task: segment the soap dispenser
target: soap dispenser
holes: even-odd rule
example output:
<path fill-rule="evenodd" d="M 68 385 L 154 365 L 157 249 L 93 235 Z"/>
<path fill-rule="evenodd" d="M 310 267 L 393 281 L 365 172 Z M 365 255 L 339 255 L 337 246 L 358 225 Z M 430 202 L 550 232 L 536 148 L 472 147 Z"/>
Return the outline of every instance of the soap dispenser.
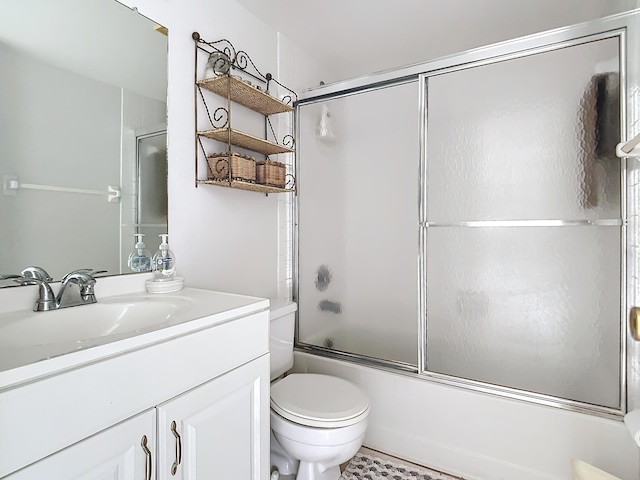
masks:
<path fill-rule="evenodd" d="M 155 273 L 155 277 L 156 281 L 161 281 L 172 280 L 175 276 L 175 257 L 169 248 L 168 239 L 168 234 L 160 234 L 161 242 L 158 250 L 153 257 L 153 262 Z"/>
<path fill-rule="evenodd" d="M 132 272 L 149 272 L 152 270 L 151 261 L 151 253 L 145 247 L 145 245 L 142 240 L 143 234 L 134 234 L 136 241 L 134 249 L 130 254 L 128 258 L 128 265 Z"/>

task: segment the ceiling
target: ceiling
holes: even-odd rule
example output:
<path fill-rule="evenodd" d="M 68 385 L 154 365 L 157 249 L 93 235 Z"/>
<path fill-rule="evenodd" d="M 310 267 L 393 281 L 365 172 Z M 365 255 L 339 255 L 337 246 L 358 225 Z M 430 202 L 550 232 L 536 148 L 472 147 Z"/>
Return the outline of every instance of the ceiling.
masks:
<path fill-rule="evenodd" d="M 325 0 L 321 1 L 279 0 L 236 0 L 242 5 L 303 49 L 320 65 L 327 76 L 327 83 L 425 61 L 525 35 L 574 24 L 640 7 L 640 0 L 394 0 Z"/>

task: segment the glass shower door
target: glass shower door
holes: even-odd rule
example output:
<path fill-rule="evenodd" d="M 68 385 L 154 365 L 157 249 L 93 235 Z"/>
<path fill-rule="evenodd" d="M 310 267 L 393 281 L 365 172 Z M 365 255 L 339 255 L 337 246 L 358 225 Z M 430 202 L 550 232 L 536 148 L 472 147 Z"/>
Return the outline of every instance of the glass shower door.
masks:
<path fill-rule="evenodd" d="M 418 198 L 419 141 L 418 84 L 414 82 L 392 86 L 299 106 L 298 163 L 298 210 L 297 295 L 299 319 L 298 345 L 313 345 L 330 351 L 412 366 L 413 372 L 417 370 L 418 318 L 417 308 Z"/>
<path fill-rule="evenodd" d="M 167 213 L 168 209 L 167 198 L 167 136 L 166 131 L 159 131 L 148 134 L 137 136 L 137 183 L 136 187 L 137 201 L 135 216 L 135 232 L 144 234 L 147 247 L 154 252 L 155 245 L 159 243 L 159 235 L 167 232 Z"/>
<path fill-rule="evenodd" d="M 423 373 L 437 377 L 456 378 L 475 386 L 497 386 L 506 391 L 531 393 L 541 399 L 557 400 L 617 411 L 624 407 L 623 388 L 624 369 L 621 324 L 621 300 L 624 296 L 624 171 L 614 149 L 620 138 L 620 38 L 612 36 L 488 64 L 477 65 L 423 78 L 426 91 L 425 208 L 423 223 L 426 252 L 425 271 L 426 336 L 421 368 Z"/>

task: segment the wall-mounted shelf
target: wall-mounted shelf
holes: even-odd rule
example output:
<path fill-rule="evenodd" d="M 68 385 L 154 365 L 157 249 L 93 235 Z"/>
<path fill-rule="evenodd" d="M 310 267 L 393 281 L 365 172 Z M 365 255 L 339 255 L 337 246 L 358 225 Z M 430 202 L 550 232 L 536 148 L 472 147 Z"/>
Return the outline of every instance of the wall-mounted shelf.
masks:
<path fill-rule="evenodd" d="M 233 188 L 268 194 L 269 193 L 283 193 L 292 192 L 293 190 L 289 188 L 281 188 L 258 184 L 233 180 L 229 181 L 225 180 L 221 181 L 211 180 L 197 180 L 197 184 L 215 185 L 229 188 Z"/>
<path fill-rule="evenodd" d="M 268 156 L 280 154 L 295 154 L 295 142 L 292 134 L 287 135 L 279 142 L 269 116 L 279 114 L 292 114 L 297 94 L 278 82 L 271 74 L 262 75 L 245 51 L 238 50 L 226 39 L 206 43 L 195 31 L 192 36 L 195 43 L 195 60 L 196 134 L 195 186 L 205 184 L 265 193 L 295 192 L 295 178 L 284 163 L 273 160 Z M 234 104 L 240 104 L 264 117 L 264 134 L 262 138 L 233 128 L 231 111 Z M 227 144 L 224 155 L 208 152 L 210 145 L 202 139 L 210 139 Z M 198 79 L 198 58 L 207 53 L 207 65 L 205 71 L 205 79 Z M 199 178 L 198 168 L 202 155 L 207 161 L 207 180 Z M 206 92 L 214 93 L 226 101 L 224 106 L 208 106 L 212 96 Z M 198 96 L 206 112 L 209 125 L 203 129 L 201 123 L 205 116 L 199 115 Z M 264 156 L 263 159 L 233 151 L 232 147 L 239 147 Z M 287 127 L 292 130 L 294 122 L 292 118 Z M 281 99 L 272 95 L 285 92 Z"/>
<path fill-rule="evenodd" d="M 230 144 L 239 147 L 267 155 L 271 155 L 285 153 L 294 153 L 293 149 L 271 142 L 249 134 L 231 128 L 231 135 Z M 226 143 L 229 141 L 229 128 L 220 128 L 212 130 L 199 131 L 198 135 Z"/>
<path fill-rule="evenodd" d="M 196 84 L 203 88 L 226 98 L 228 93 L 231 100 L 264 115 L 269 115 L 294 111 L 293 107 L 254 87 L 230 75 L 224 75 L 199 81 Z"/>

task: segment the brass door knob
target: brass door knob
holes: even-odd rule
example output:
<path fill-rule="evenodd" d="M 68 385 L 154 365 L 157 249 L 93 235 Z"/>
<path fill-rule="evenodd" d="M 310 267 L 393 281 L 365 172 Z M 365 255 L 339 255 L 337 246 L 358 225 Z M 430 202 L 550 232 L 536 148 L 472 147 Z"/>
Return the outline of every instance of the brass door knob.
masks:
<path fill-rule="evenodd" d="M 632 338 L 637 341 L 640 341 L 640 307 L 632 307 L 630 311 L 629 318 L 629 327 Z"/>

